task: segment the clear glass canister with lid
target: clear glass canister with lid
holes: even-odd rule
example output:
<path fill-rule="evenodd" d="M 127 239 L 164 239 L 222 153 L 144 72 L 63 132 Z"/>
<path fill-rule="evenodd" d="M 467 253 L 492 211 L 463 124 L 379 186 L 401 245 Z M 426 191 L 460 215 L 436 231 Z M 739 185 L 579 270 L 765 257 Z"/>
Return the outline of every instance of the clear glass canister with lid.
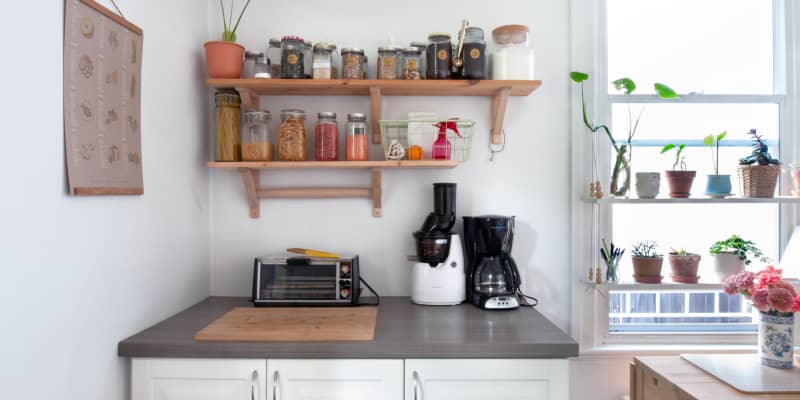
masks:
<path fill-rule="evenodd" d="M 307 79 L 311 79 L 312 69 L 313 49 L 311 41 L 307 40 L 304 43 L 303 51 L 304 57 L 303 56 L 304 62 L 304 77 Z"/>
<path fill-rule="evenodd" d="M 271 119 L 271 115 L 269 111 L 263 110 L 252 110 L 245 112 L 245 125 L 242 131 L 241 146 L 242 160 L 247 161 L 271 161 L 273 157 L 273 145 L 270 136 L 269 126 Z"/>
<path fill-rule="evenodd" d="M 534 80 L 534 52 L 529 43 L 529 27 L 522 25 L 504 25 L 493 30 L 492 35 L 494 40 L 498 45 L 491 57 L 492 61 L 492 79 L 499 80 Z"/>
<path fill-rule="evenodd" d="M 270 73 L 273 78 L 281 78 L 281 41 L 275 38 L 271 38 L 268 45 L 267 52 L 268 63 L 270 67 Z"/>
<path fill-rule="evenodd" d="M 478 27 L 467 27 L 465 34 L 462 57 L 463 63 L 462 77 L 466 79 L 479 80 L 486 79 L 486 43 L 484 39 L 484 33 L 482 29 Z"/>
<path fill-rule="evenodd" d="M 259 54 L 264 54 L 248 50 L 245 53 L 241 77 L 243 79 L 250 79 L 254 78 L 255 70 L 256 59 Z"/>
<path fill-rule="evenodd" d="M 427 62 L 427 70 L 426 75 L 427 79 L 450 79 L 452 74 L 452 47 L 451 36 L 446 33 L 433 33 L 429 35 L 426 54 Z"/>
<path fill-rule="evenodd" d="M 341 50 L 342 72 L 342 79 L 365 79 L 366 75 L 365 73 L 366 63 L 365 50 L 358 48 L 344 48 Z"/>
<path fill-rule="evenodd" d="M 241 99 L 239 94 L 235 90 L 229 89 L 220 89 L 215 94 L 215 161 L 221 162 L 232 161 L 241 161 L 240 147 L 241 125 Z"/>
<path fill-rule="evenodd" d="M 336 65 L 335 61 L 336 45 L 332 43 L 323 42 L 321 43 L 316 43 L 313 48 L 312 79 L 336 79 Z"/>
<path fill-rule="evenodd" d="M 413 47 L 418 49 L 420 53 L 421 57 L 420 58 L 419 69 L 422 75 L 421 79 L 425 79 L 425 75 L 427 70 L 426 67 L 426 56 L 425 56 L 427 48 L 427 43 L 419 41 L 410 42 L 409 47 Z"/>
<path fill-rule="evenodd" d="M 300 36 L 289 35 L 283 37 L 281 41 L 281 78 L 288 79 L 301 79 L 305 78 L 304 66 L 305 42 Z"/>
<path fill-rule="evenodd" d="M 417 47 L 407 47 L 402 50 L 399 63 L 400 67 L 400 79 L 409 80 L 418 80 L 422 79 L 424 72 L 422 68 L 422 59 L 423 61 L 422 53 Z"/>
<path fill-rule="evenodd" d="M 349 113 L 346 128 L 346 159 L 349 161 L 367 161 L 369 158 L 368 149 L 369 151 L 369 145 L 367 131 L 366 116 L 362 113 Z"/>
<path fill-rule="evenodd" d="M 272 78 L 269 65 L 267 56 L 260 52 L 256 59 L 255 67 L 254 72 L 254 78 L 259 79 L 268 79 Z"/>
<path fill-rule="evenodd" d="M 339 134 L 338 130 L 336 113 L 332 112 L 319 112 L 315 132 L 315 159 L 318 161 L 334 161 L 338 159 L 338 138 Z"/>
<path fill-rule="evenodd" d="M 378 48 L 378 54 L 377 75 L 378 79 L 398 79 L 398 50 L 396 47 L 388 46 L 383 46 Z"/>
<path fill-rule="evenodd" d="M 281 111 L 281 122 L 278 134 L 278 161 L 306 161 L 306 134 L 305 121 L 306 115 L 304 110 L 298 109 L 285 109 Z"/>

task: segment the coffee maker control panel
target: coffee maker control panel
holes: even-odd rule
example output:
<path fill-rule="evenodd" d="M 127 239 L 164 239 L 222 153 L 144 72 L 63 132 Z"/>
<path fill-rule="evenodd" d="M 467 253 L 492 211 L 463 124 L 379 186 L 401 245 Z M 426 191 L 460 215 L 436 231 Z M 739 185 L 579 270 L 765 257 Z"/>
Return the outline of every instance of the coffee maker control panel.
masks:
<path fill-rule="evenodd" d="M 514 296 L 503 296 L 499 297 L 494 297 L 488 298 L 482 308 L 489 309 L 514 309 L 519 307 L 518 299 Z"/>

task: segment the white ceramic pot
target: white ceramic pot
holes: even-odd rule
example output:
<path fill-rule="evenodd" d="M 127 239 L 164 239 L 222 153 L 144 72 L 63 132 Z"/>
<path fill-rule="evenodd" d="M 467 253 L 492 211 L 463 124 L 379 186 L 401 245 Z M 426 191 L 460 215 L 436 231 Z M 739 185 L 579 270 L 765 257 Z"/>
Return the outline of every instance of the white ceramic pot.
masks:
<path fill-rule="evenodd" d="M 660 172 L 640 172 L 636 174 L 636 191 L 639 198 L 651 199 L 658 196 L 660 187 Z"/>
<path fill-rule="evenodd" d="M 722 283 L 729 277 L 745 270 L 745 261 L 740 259 L 738 256 L 732 253 L 720 253 L 714 256 L 715 272 Z"/>
<path fill-rule="evenodd" d="M 793 368 L 794 329 L 794 315 L 788 316 L 772 316 L 760 311 L 760 319 L 758 336 L 759 354 L 761 360 L 761 364 L 770 367 L 784 369 L 789 369 Z"/>

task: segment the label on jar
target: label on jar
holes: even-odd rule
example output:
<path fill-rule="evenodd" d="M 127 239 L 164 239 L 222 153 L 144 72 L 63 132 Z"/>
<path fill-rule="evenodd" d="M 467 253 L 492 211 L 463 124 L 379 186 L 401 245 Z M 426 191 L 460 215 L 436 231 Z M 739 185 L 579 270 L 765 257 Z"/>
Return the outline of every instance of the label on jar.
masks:
<path fill-rule="evenodd" d="M 386 57 L 382 60 L 384 68 L 385 67 L 393 67 L 395 64 L 395 58 L 393 57 Z"/>
<path fill-rule="evenodd" d="M 287 62 L 290 64 L 295 65 L 298 61 L 298 56 L 295 54 L 289 54 L 287 57 Z"/>
<path fill-rule="evenodd" d="M 344 58 L 345 65 L 349 67 L 353 67 L 357 65 L 358 63 L 357 56 L 353 55 L 345 55 Z"/>
<path fill-rule="evenodd" d="M 407 63 L 407 69 L 411 70 L 415 70 L 418 68 L 417 61 L 415 60 L 408 60 Z"/>
<path fill-rule="evenodd" d="M 312 68 L 315 69 L 330 69 L 331 67 L 331 63 L 329 62 L 322 62 L 316 61 L 315 63 L 314 61 Z"/>
<path fill-rule="evenodd" d="M 442 49 L 437 52 L 437 57 L 438 59 L 443 61 L 447 59 L 447 51 L 443 49 Z"/>
<path fill-rule="evenodd" d="M 472 59 L 477 59 L 481 56 L 481 52 L 479 49 L 475 48 L 471 50 L 469 54 Z"/>

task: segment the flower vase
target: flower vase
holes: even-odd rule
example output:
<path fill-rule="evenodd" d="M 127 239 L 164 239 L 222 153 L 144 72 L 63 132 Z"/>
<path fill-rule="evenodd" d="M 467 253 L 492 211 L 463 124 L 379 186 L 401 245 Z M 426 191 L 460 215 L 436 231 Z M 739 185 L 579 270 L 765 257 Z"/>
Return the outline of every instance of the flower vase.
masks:
<path fill-rule="evenodd" d="M 620 145 L 618 153 L 617 153 L 610 183 L 610 192 L 612 196 L 620 198 L 627 198 L 631 184 L 631 160 L 627 145 Z M 621 176 L 624 172 L 624 178 Z"/>
<path fill-rule="evenodd" d="M 758 336 L 759 354 L 761 364 L 769 367 L 783 369 L 793 369 L 794 324 L 795 318 L 793 314 L 789 316 L 774 316 L 760 311 L 760 319 Z"/>

